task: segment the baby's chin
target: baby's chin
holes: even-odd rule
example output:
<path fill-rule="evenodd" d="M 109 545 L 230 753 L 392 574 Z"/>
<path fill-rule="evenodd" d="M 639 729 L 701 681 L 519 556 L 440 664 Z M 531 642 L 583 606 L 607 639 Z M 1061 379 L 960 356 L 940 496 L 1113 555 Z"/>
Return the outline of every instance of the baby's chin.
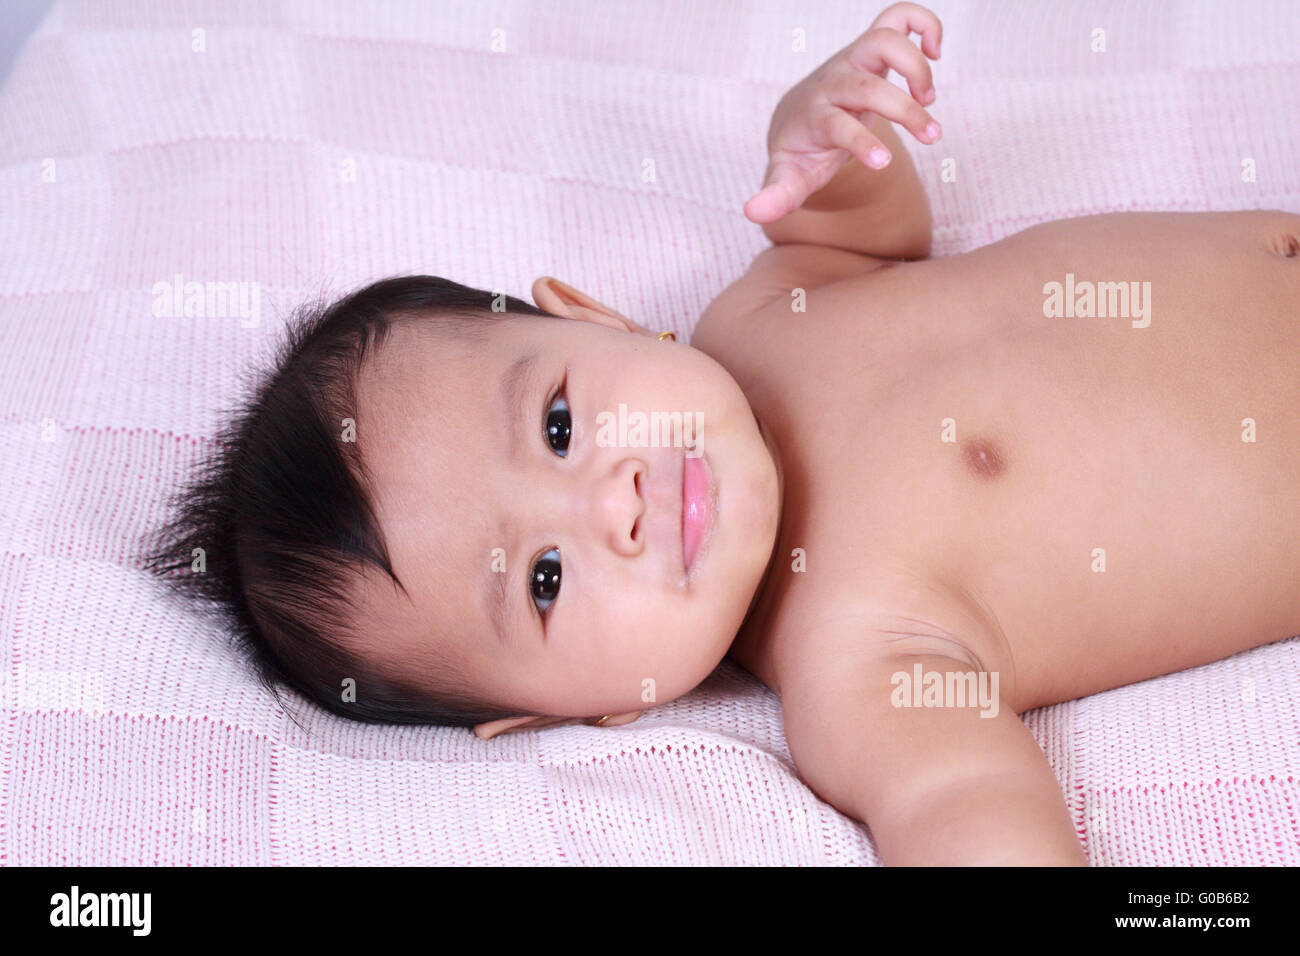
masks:
<path fill-rule="evenodd" d="M 746 405 L 749 421 L 740 430 L 745 437 L 736 461 L 728 463 L 726 481 L 719 484 L 719 508 L 728 525 L 728 530 L 736 539 L 734 566 L 729 576 L 734 590 L 733 603 L 747 610 L 769 566 L 779 529 L 781 508 L 781 482 L 779 468 L 761 433 Z M 724 494 L 729 498 L 726 502 L 721 501 Z M 737 629 L 744 618 L 736 621 Z"/>

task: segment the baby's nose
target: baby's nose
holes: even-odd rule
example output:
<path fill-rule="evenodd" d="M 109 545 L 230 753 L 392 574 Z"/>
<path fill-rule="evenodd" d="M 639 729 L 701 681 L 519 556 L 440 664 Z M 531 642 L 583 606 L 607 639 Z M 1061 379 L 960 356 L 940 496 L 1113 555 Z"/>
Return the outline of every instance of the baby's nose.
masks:
<path fill-rule="evenodd" d="M 614 551 L 627 556 L 635 556 L 644 549 L 645 536 L 643 522 L 646 510 L 644 488 L 649 466 L 642 460 L 631 456 L 621 459 L 595 482 L 590 501 L 590 516 L 598 533 Z"/>

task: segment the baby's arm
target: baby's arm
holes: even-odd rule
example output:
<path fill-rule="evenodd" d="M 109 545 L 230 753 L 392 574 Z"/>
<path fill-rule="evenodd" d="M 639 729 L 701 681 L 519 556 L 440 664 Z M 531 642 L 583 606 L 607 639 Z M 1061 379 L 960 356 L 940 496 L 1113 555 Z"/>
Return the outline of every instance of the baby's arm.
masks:
<path fill-rule="evenodd" d="M 942 24 L 931 11 L 912 3 L 896 3 L 881 13 L 867 32 L 833 56 L 788 92 L 775 109 L 768 135 L 769 160 L 763 187 L 745 206 L 745 212 L 775 244 L 800 243 L 838 248 L 879 258 L 912 259 L 929 256 L 932 227 L 930 205 L 919 177 L 891 122 L 898 122 L 924 143 L 935 143 L 940 135 L 930 132 L 931 118 L 923 105 L 933 103 L 935 95 L 927 57 L 908 38 L 909 31 L 922 34 L 922 47 L 932 59 L 938 57 Z M 911 96 L 885 79 L 891 68 L 906 78 Z"/>
<path fill-rule="evenodd" d="M 944 674 L 975 672 L 970 663 L 927 648 L 910 653 L 894 645 L 888 653 L 866 652 L 846 666 L 844 654 L 820 654 L 788 668 L 790 678 L 781 683 L 787 742 L 801 776 L 822 799 L 868 824 L 886 865 L 1087 865 L 1058 784 L 1044 754 L 1013 709 L 1002 701 L 995 716 L 982 716 L 979 707 L 895 707 L 895 673 L 914 674 L 914 666 Z"/>

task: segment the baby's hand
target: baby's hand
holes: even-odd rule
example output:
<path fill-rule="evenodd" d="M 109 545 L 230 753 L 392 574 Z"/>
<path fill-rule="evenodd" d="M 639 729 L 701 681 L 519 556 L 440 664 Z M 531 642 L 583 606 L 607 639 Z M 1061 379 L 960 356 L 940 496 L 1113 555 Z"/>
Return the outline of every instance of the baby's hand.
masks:
<path fill-rule="evenodd" d="M 935 13 L 915 3 L 901 2 L 884 9 L 864 34 L 837 53 L 787 92 L 775 108 L 768 134 L 769 161 L 763 188 L 744 205 L 745 216 L 759 224 L 771 223 L 798 209 L 810 195 L 825 186 L 852 155 L 871 168 L 881 169 L 891 161 L 888 150 L 866 127 L 871 112 L 904 126 L 926 145 L 937 141 L 942 132 L 923 107 L 936 98 L 927 57 L 938 60 L 943 26 Z M 906 78 L 910 96 L 885 78 L 891 68 Z M 923 36 L 920 51 L 908 37 L 913 32 Z"/>

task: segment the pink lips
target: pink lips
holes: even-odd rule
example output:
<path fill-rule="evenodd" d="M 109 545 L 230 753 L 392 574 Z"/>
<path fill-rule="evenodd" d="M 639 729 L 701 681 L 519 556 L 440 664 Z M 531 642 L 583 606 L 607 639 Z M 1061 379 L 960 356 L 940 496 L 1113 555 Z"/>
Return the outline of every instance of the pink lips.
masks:
<path fill-rule="evenodd" d="M 682 484 L 682 530 L 683 560 L 685 568 L 689 572 L 709 524 L 711 506 L 710 471 L 703 456 L 684 456 Z"/>

